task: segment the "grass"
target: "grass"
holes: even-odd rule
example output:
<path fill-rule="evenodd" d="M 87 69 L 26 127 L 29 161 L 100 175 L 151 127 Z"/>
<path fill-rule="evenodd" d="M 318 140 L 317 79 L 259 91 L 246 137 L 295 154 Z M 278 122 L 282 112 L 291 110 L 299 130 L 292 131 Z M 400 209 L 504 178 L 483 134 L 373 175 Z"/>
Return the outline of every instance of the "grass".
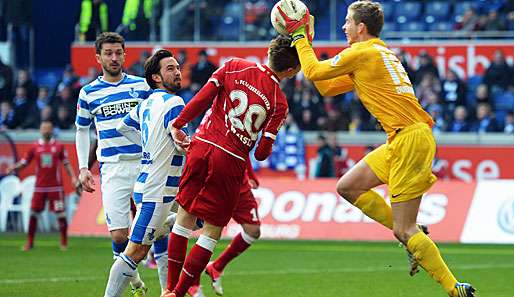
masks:
<path fill-rule="evenodd" d="M 259 241 L 227 267 L 223 280 L 226 297 L 263 297 L 294 296 L 325 297 L 329 296 L 350 297 L 362 296 L 371 297 L 425 297 L 446 296 L 443 290 L 423 271 L 413 278 L 408 276 L 406 258 L 403 250 L 393 243 L 297 241 Z M 20 252 L 26 237 L 19 234 L 0 234 L 1 263 L 4 267 L 0 272 L 0 297 L 37 297 L 41 296 L 72 297 L 102 296 L 112 261 L 110 242 L 108 238 L 71 238 L 69 251 L 63 252 L 58 249 L 58 235 L 37 235 L 36 246 L 31 252 Z M 505 245 L 476 245 L 440 244 L 442 253 L 458 279 L 472 283 L 478 288 L 480 297 L 514 297 L 514 247 Z M 140 267 L 140 273 L 150 289 L 149 296 L 159 296 L 160 292 L 156 271 Z M 208 279 L 204 274 L 202 282 L 206 296 L 215 296 L 210 288 Z M 218 246 L 216 254 L 226 247 L 228 242 L 222 241 Z"/>

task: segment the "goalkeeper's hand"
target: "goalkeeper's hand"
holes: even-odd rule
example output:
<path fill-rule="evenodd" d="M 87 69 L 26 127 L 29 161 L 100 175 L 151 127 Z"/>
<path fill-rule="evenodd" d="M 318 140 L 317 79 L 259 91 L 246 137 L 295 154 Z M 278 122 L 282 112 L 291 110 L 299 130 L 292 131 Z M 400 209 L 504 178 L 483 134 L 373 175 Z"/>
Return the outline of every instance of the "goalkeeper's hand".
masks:
<path fill-rule="evenodd" d="M 312 41 L 314 37 L 314 16 L 310 16 L 310 11 L 307 9 L 304 17 L 299 20 L 295 20 L 288 17 L 279 6 L 278 10 L 281 15 L 286 23 L 286 29 L 289 34 L 293 39 L 292 46 L 296 43 L 296 41 L 302 38 L 307 37 L 308 41 L 312 46 Z"/>

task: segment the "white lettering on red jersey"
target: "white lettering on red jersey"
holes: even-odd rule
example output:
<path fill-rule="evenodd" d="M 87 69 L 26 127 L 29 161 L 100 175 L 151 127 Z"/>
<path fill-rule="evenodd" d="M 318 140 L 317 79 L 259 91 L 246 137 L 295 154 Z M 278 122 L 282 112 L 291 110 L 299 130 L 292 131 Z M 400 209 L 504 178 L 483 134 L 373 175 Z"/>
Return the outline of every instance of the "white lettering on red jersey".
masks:
<path fill-rule="evenodd" d="M 264 137 L 275 139 L 277 134 L 287 115 L 288 109 L 287 101 L 279 85 L 279 81 L 275 74 L 266 66 L 245 60 L 236 58 L 228 61 L 214 73 L 209 80 L 219 87 L 218 95 L 214 100 L 210 114 L 206 115 L 202 124 L 198 129 L 195 136 L 198 140 L 210 143 L 244 161 L 255 144 L 259 134 L 262 130 Z"/>

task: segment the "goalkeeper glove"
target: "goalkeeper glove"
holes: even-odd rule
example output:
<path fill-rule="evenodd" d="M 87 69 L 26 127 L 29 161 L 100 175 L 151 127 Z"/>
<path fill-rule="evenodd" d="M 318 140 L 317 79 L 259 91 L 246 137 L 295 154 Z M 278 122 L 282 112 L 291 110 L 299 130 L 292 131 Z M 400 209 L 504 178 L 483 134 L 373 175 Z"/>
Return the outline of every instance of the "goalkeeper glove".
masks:
<path fill-rule="evenodd" d="M 307 37 L 310 44 L 312 45 L 312 41 L 314 36 L 314 17 L 310 15 L 309 9 L 306 10 L 306 14 L 299 20 L 295 20 L 288 17 L 280 7 L 277 7 L 279 12 L 283 18 L 286 24 L 286 29 L 289 34 L 293 39 L 291 46 L 293 46 L 299 39 Z"/>

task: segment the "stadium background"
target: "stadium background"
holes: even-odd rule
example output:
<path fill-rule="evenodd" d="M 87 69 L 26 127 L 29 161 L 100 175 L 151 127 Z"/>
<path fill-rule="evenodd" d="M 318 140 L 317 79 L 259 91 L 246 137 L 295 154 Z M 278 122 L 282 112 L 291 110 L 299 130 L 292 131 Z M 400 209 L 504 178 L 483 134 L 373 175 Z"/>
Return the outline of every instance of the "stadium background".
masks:
<path fill-rule="evenodd" d="M 441 180 L 425 195 L 418 220 L 431 226 L 431 237 L 438 242 L 504 244 L 514 245 L 514 2 L 510 0 L 474 1 L 382 0 L 386 21 L 382 37 L 399 55 L 415 86 L 416 93 L 423 106 L 436 120 L 434 131 L 439 146 L 433 170 Z M 336 178 L 346 171 L 368 151 L 386 139 L 376 121 L 364 109 L 354 93 L 333 97 L 323 97 L 300 75 L 295 79 L 282 83 L 290 105 L 290 116 L 278 139 L 269 162 L 253 162 L 262 186 L 254 192 L 260 203 L 264 239 L 282 239 L 392 241 L 394 237 L 337 196 L 334 190 Z M 74 140 L 74 116 L 78 89 L 97 76 L 93 45 L 80 29 L 81 0 L 53 1 L 3 0 L 0 18 L 0 56 L 4 65 L 0 65 L 0 121 L 0 175 L 16 158 L 4 138 L 6 134 L 14 143 L 19 158 L 39 135 L 36 129 L 43 117 L 54 121 L 58 138 L 66 144 L 73 166 L 77 168 Z M 275 34 L 269 21 L 269 12 L 275 1 L 140 0 L 151 8 L 147 12 L 139 10 L 136 31 L 129 32 L 130 24 L 123 22 L 127 1 L 105 0 L 108 10 L 108 29 L 122 32 L 127 39 L 126 72 L 141 75 L 141 62 L 154 49 L 162 47 L 172 50 L 178 57 L 183 69 L 185 87 L 181 94 L 188 102 L 210 73 L 211 66 L 200 59 L 204 55 L 215 68 L 233 55 L 265 63 L 267 41 Z M 346 45 L 341 28 L 347 7 L 353 1 L 319 0 L 305 1 L 316 18 L 316 35 L 314 44 L 319 58 L 330 58 Z M 70 233 L 79 236 L 107 236 L 99 194 L 76 196 L 65 177 Z M 23 236 L 7 232 L 22 233 L 27 227 L 21 196 L 11 204 L 1 200 L 0 212 L 4 212 L 0 236 L 3 247 L 14 250 Z M 482 251 L 469 253 L 471 264 L 482 254 L 491 258 L 482 265 L 501 267 L 501 263 L 514 263 L 514 254 L 501 246 L 488 245 L 487 249 L 500 249 L 498 255 Z M 47 214 L 40 231 L 51 232 L 55 230 L 52 216 Z M 492 296 L 514 296 L 514 289 L 496 290 Z M 224 234 L 229 237 L 238 233 L 237 225 L 230 224 Z M 20 180 L 35 173 L 31 166 L 20 173 Z M 456 245 L 456 252 L 475 247 Z M 369 248 L 384 247 L 379 243 L 371 243 Z M 56 254 L 42 254 L 50 261 Z M 52 239 L 51 235 L 43 238 L 43 244 Z M 499 274 L 501 279 L 509 278 L 507 274 Z M 385 195 L 388 189 L 381 187 L 380 191 Z"/>

